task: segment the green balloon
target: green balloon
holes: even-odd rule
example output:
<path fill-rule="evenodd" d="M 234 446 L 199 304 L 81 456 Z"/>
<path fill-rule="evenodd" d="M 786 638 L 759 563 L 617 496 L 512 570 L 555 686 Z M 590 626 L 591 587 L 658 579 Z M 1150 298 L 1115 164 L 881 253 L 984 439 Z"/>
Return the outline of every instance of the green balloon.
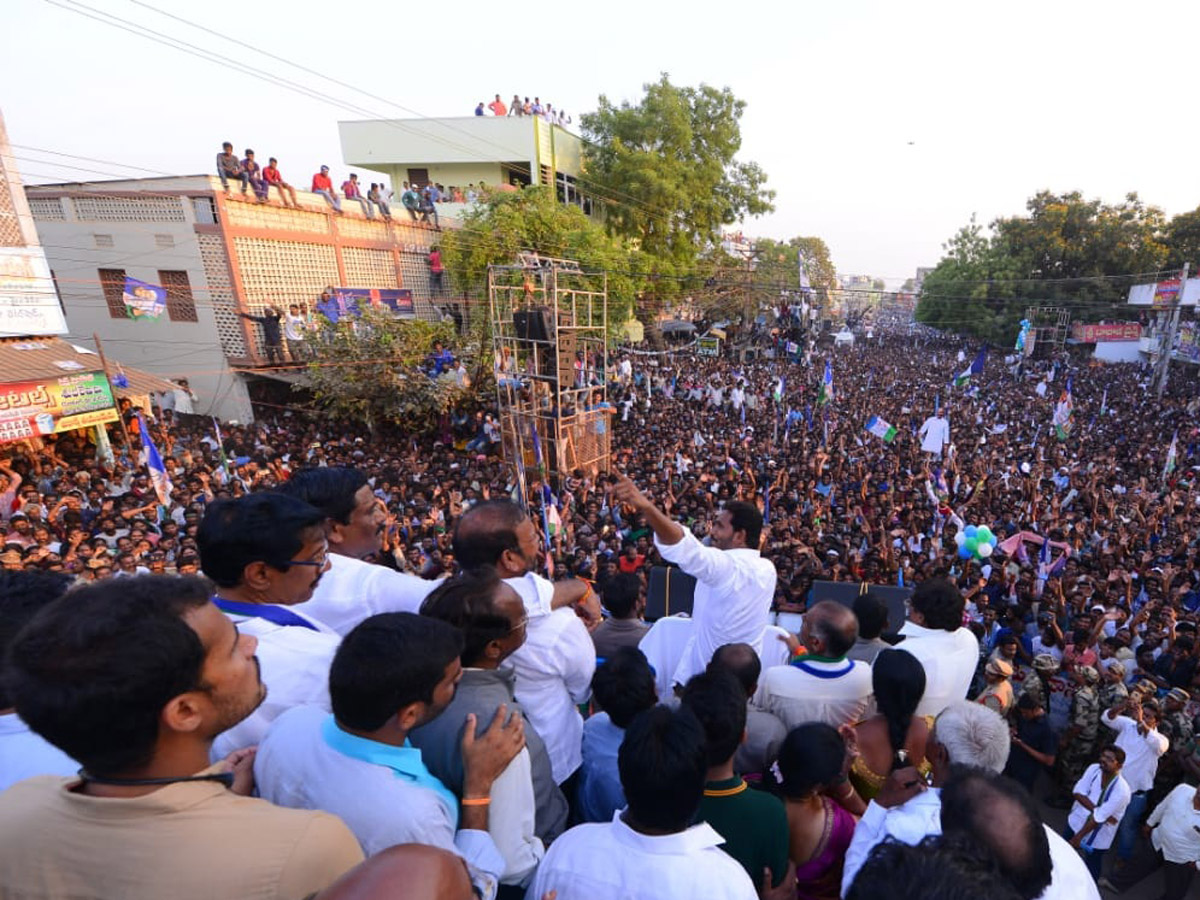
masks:
<path fill-rule="evenodd" d="M 977 530 L 977 538 L 980 543 L 992 543 L 994 535 L 987 526 L 980 526 Z"/>
<path fill-rule="evenodd" d="M 968 538 L 965 542 L 964 546 L 974 555 L 977 551 L 979 542 L 977 538 Z"/>

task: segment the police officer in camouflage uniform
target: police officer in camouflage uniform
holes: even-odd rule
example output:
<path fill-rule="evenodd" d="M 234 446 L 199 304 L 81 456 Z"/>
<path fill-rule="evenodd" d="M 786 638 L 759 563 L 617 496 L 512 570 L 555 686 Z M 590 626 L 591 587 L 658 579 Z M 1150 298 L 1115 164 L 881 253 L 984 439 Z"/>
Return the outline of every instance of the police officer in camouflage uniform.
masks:
<path fill-rule="evenodd" d="M 1029 694 L 1041 709 L 1049 711 L 1050 689 L 1049 678 L 1059 670 L 1059 663 L 1052 655 L 1043 653 L 1035 656 L 1033 660 L 1033 677 L 1025 678 L 1020 695 Z"/>
<path fill-rule="evenodd" d="M 1124 682 L 1127 669 L 1123 663 L 1115 661 L 1102 670 L 1100 685 L 1098 692 L 1101 710 L 1106 710 L 1122 703 L 1128 698 L 1129 692 Z"/>
<path fill-rule="evenodd" d="M 1167 694 L 1165 701 L 1165 711 L 1158 730 L 1170 740 L 1170 753 L 1178 752 L 1186 745 L 1193 735 L 1193 721 L 1186 713 L 1185 709 L 1186 705 L 1190 700 L 1190 696 L 1186 690 L 1176 687 Z"/>
<path fill-rule="evenodd" d="M 1093 666 L 1080 665 L 1075 667 L 1073 674 L 1077 686 L 1071 705 L 1068 728 L 1064 731 L 1059 744 L 1057 781 L 1059 786 L 1058 805 L 1070 801 L 1072 788 L 1093 760 L 1099 729 L 1100 704 L 1098 690 L 1099 674 Z"/>

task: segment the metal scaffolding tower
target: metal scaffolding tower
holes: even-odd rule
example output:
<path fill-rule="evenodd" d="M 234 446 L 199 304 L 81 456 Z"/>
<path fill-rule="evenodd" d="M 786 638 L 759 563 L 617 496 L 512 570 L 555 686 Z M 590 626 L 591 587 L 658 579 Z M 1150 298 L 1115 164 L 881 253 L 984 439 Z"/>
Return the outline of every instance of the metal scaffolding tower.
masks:
<path fill-rule="evenodd" d="M 565 477 L 579 470 L 589 477 L 608 470 L 611 447 L 611 430 L 605 371 L 608 357 L 607 272 L 582 272 L 576 262 L 521 253 L 517 265 L 489 267 L 488 282 L 492 334 L 497 366 L 497 393 L 505 459 L 514 466 L 523 501 L 527 506 L 544 481 L 557 493 Z"/>
<path fill-rule="evenodd" d="M 1062 307 L 1028 307 L 1024 317 L 1031 323 L 1030 333 L 1026 341 L 1026 356 L 1050 356 L 1064 348 L 1070 326 L 1070 312 Z"/>

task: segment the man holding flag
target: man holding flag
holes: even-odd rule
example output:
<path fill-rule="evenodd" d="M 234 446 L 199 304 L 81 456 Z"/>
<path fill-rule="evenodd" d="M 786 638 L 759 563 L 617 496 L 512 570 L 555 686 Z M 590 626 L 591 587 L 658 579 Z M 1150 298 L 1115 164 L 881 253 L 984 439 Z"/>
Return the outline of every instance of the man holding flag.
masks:
<path fill-rule="evenodd" d="M 979 351 L 976 357 L 969 367 L 954 379 L 954 387 L 960 387 L 965 386 L 970 380 L 972 376 L 983 375 L 987 348 L 985 344 Z"/>
<path fill-rule="evenodd" d="M 1056 406 L 1053 417 L 1053 422 L 1057 438 L 1061 441 L 1067 440 L 1071 433 L 1073 422 L 1072 378 L 1068 376 L 1065 385 L 1064 390 Z"/>
<path fill-rule="evenodd" d="M 823 377 L 821 382 L 817 401 L 819 405 L 824 405 L 830 403 L 834 397 L 833 376 L 831 362 L 826 360 Z"/>
<path fill-rule="evenodd" d="M 146 464 L 152 484 L 159 502 L 164 507 L 169 507 L 171 500 L 172 484 L 160 454 L 152 440 L 142 412 L 139 410 L 136 414 Z"/>

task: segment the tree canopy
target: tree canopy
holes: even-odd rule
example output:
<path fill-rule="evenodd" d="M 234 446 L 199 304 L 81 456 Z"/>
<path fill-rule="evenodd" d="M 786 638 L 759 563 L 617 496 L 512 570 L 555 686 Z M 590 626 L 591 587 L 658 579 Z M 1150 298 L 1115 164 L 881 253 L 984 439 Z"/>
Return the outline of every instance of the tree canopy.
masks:
<path fill-rule="evenodd" d="M 625 102 L 616 107 L 602 94 L 597 111 L 581 116 L 582 131 L 586 138 L 584 190 L 593 192 L 601 203 L 610 233 L 635 240 L 639 250 L 662 263 L 686 264 L 717 247 L 722 226 L 772 211 L 774 192 L 766 188 L 766 175 L 756 163 L 735 160 L 741 145 L 740 120 L 746 105 L 728 90 L 701 84 L 698 88 L 673 86 L 664 72 L 659 81 L 645 86 L 645 96 L 636 105 Z"/>
<path fill-rule="evenodd" d="M 812 288 L 819 292 L 833 290 L 837 285 L 835 268 L 831 260 L 828 247 L 821 238 L 796 236 L 784 242 L 766 238 L 758 239 L 755 243 L 755 248 L 758 252 L 753 280 L 755 284 L 778 290 L 796 290 L 799 286 L 799 267 L 798 252 L 803 252 L 806 270 Z"/>
<path fill-rule="evenodd" d="M 344 317 L 335 324 L 321 317 L 321 328 L 311 344 L 315 354 L 307 369 L 307 384 L 302 386 L 311 392 L 317 406 L 332 416 L 363 421 L 372 429 L 386 422 L 404 422 L 414 434 L 435 429 L 440 415 L 449 409 L 462 407 L 471 394 L 457 387 L 453 375 L 432 380 L 420 369 L 432 353 L 435 340 L 449 347 L 455 339 L 452 323 L 432 323 L 418 319 L 400 319 L 389 310 L 367 309 L 363 310 L 361 318 Z"/>
<path fill-rule="evenodd" d="M 1085 199 L 1078 191 L 1059 194 L 1043 191 L 1028 200 L 1026 215 L 994 219 L 987 232 L 973 218 L 944 245 L 945 256 L 925 278 L 916 313 L 919 322 L 1004 343 L 1013 341 L 1020 319 L 1030 305 L 1066 306 L 1076 319 L 1091 320 L 1114 315 L 1126 297 L 1131 284 L 1151 279 L 1169 264 L 1174 253 L 1195 253 L 1200 235 L 1200 214 L 1173 233 L 1162 210 L 1143 203 L 1134 192 L 1116 205 Z"/>
<path fill-rule="evenodd" d="M 441 245 L 443 261 L 454 289 L 473 298 L 472 329 L 483 328 L 480 320 L 486 320 L 487 274 L 489 265 L 513 265 L 521 252 L 534 251 L 547 256 L 576 260 L 584 271 L 606 271 L 608 275 L 609 322 L 619 323 L 627 318 L 643 278 L 638 269 L 644 264 L 640 254 L 630 251 L 621 239 L 612 236 L 575 206 L 558 202 L 550 186 L 526 187 L 520 192 L 495 193 L 466 213 L 461 228 L 444 232 Z"/>

